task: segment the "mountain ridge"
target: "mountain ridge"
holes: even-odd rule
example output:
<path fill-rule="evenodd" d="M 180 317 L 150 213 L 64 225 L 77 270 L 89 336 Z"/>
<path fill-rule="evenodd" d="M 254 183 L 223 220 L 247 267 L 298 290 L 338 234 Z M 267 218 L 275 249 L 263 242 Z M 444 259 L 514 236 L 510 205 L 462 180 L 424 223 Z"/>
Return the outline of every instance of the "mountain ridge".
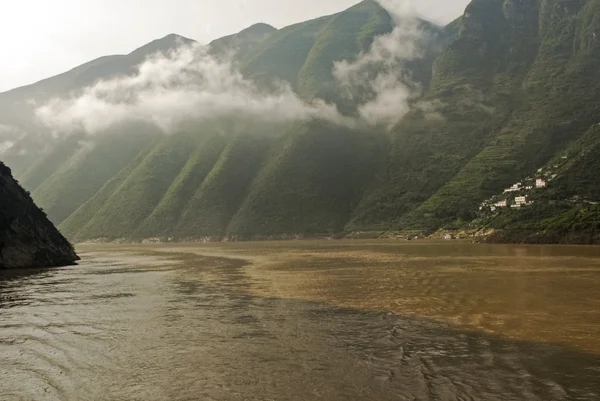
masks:
<path fill-rule="evenodd" d="M 157 133 L 129 148 L 105 175 L 91 180 L 84 178 L 106 151 L 102 146 L 119 148 L 123 130 L 101 137 L 91 157 L 75 169 L 60 161 L 72 159 L 82 144 L 72 139 L 72 144 L 50 150 L 37 163 L 19 172 L 35 197 L 69 238 L 76 240 L 161 237 L 179 239 L 292 237 L 298 235 L 341 235 L 362 231 L 429 234 L 439 229 L 474 229 L 478 223 L 499 229 L 511 227 L 503 212 L 493 220 L 479 214 L 479 205 L 523 177 L 531 175 L 580 141 L 598 120 L 599 98 L 600 45 L 593 35 L 600 27 L 600 0 L 522 2 L 518 0 L 472 0 L 463 15 L 445 27 L 418 21 L 428 40 L 419 58 L 402 66 L 402 73 L 412 77 L 416 89 L 409 112 L 391 130 L 378 127 L 347 128 L 316 120 L 274 124 L 251 118 L 192 121 L 184 129 L 165 137 Z M 255 81 L 261 90 L 277 79 L 288 83 L 302 100 L 325 99 L 346 112 L 354 114 L 362 98 L 348 99 L 333 75 L 334 63 L 344 60 L 351 62 L 365 56 L 376 39 L 397 29 L 390 14 L 373 1 L 362 2 L 342 12 L 280 29 L 261 24 L 213 42 L 215 56 L 237 49 L 235 60 L 245 78 Z M 557 197 L 592 194 L 590 177 L 580 167 L 564 171 L 547 189 Z M 532 195 L 541 199 L 534 209 L 550 217 L 588 206 L 574 203 L 562 210 L 553 209 L 543 189 Z M 85 180 L 91 184 L 76 202 L 69 195 Z M 508 211 L 513 222 L 532 218 L 530 212 Z M 578 164 L 594 171 L 593 155 Z M 553 185 L 565 186 L 570 179 L 569 191 L 555 192 Z M 585 144 L 596 153 L 595 138 Z M 151 129 L 139 129 L 140 138 Z M 549 230 L 558 227 L 548 219 Z"/>

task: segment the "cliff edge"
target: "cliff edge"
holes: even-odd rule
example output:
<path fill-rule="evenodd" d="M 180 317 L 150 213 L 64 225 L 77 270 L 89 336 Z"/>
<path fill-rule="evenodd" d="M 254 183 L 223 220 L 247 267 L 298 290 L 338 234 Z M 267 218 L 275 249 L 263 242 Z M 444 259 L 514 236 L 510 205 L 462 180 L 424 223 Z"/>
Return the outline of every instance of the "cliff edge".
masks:
<path fill-rule="evenodd" d="M 10 169 L 0 161 L 0 269 L 19 268 L 36 268 L 66 266 L 74 264 L 79 258 L 76 254 L 73 247 L 48 219 L 45 213 L 36 206 L 29 195 L 12 176 Z"/>

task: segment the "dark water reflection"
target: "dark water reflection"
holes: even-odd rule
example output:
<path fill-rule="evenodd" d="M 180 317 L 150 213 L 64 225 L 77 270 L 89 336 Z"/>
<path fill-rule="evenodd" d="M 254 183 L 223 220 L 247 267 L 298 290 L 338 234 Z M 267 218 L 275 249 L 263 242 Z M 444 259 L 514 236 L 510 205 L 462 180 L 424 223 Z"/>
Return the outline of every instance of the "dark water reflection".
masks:
<path fill-rule="evenodd" d="M 600 358 L 596 352 L 597 315 L 590 310 L 600 295 L 585 288 L 572 294 L 562 311 L 581 311 L 577 316 L 563 316 L 573 327 L 562 328 L 569 335 L 552 335 L 562 327 L 539 319 L 526 331 L 516 330 L 516 337 L 537 337 L 541 341 L 525 341 L 499 332 L 493 334 L 451 318 L 460 309 L 493 315 L 508 305 L 517 284 L 530 293 L 518 312 L 502 311 L 515 318 L 540 315 L 545 307 L 535 299 L 551 299 L 547 292 L 562 300 L 564 290 L 582 281 L 598 287 L 597 248 L 529 250 L 517 247 L 479 248 L 459 244 L 439 250 L 374 243 L 281 243 L 277 244 L 229 244 L 194 248 L 102 247 L 84 249 L 82 266 L 49 271 L 1 274 L 0 278 L 0 400 L 444 400 L 600 400 Z M 471 295 L 444 309 L 436 306 L 450 301 L 471 285 Z M 527 276 L 503 282 L 525 266 L 522 261 L 527 260 Z M 490 285 L 497 290 L 493 302 L 481 302 L 478 297 L 491 294 Z M 489 283 L 486 288 L 482 266 L 488 266 Z M 579 341 L 572 335 L 590 336 L 586 341 Z"/>

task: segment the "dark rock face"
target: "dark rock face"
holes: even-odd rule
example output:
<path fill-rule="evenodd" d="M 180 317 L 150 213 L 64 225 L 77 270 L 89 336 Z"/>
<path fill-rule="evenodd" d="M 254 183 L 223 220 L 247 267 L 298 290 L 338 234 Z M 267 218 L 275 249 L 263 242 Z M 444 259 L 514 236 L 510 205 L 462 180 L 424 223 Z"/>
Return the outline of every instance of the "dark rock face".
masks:
<path fill-rule="evenodd" d="M 19 268 L 31 268 L 54 267 L 72 265 L 79 259 L 72 246 L 58 231 L 48 219 L 43 211 L 36 206 L 27 192 L 21 188 L 17 181 L 13 178 L 10 169 L 0 162 L 0 269 Z"/>

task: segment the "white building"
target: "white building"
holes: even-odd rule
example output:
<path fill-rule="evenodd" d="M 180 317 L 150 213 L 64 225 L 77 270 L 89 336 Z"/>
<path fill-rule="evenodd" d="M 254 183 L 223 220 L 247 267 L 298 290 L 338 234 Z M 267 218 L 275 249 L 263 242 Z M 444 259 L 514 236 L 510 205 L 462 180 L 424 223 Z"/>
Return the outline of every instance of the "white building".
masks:
<path fill-rule="evenodd" d="M 507 200 L 502 200 L 504 201 L 500 201 L 494 204 L 495 207 L 500 208 L 504 208 L 508 206 L 508 204 Z"/>
<path fill-rule="evenodd" d="M 529 206 L 534 202 L 530 202 L 527 198 L 527 196 L 521 196 L 515 198 L 515 205 L 514 203 L 513 207 L 519 208 L 523 206 Z"/>
<path fill-rule="evenodd" d="M 504 193 L 516 192 L 520 190 L 521 190 L 521 184 L 519 183 L 520 184 L 516 184 L 505 190 Z"/>
<path fill-rule="evenodd" d="M 547 187 L 547 181 L 541 178 L 537 178 L 539 179 L 536 179 L 536 188 L 543 188 Z"/>
<path fill-rule="evenodd" d="M 515 200 L 516 205 L 524 205 L 528 203 L 527 201 L 527 197 L 525 196 L 519 196 L 521 197 L 516 197 Z"/>

